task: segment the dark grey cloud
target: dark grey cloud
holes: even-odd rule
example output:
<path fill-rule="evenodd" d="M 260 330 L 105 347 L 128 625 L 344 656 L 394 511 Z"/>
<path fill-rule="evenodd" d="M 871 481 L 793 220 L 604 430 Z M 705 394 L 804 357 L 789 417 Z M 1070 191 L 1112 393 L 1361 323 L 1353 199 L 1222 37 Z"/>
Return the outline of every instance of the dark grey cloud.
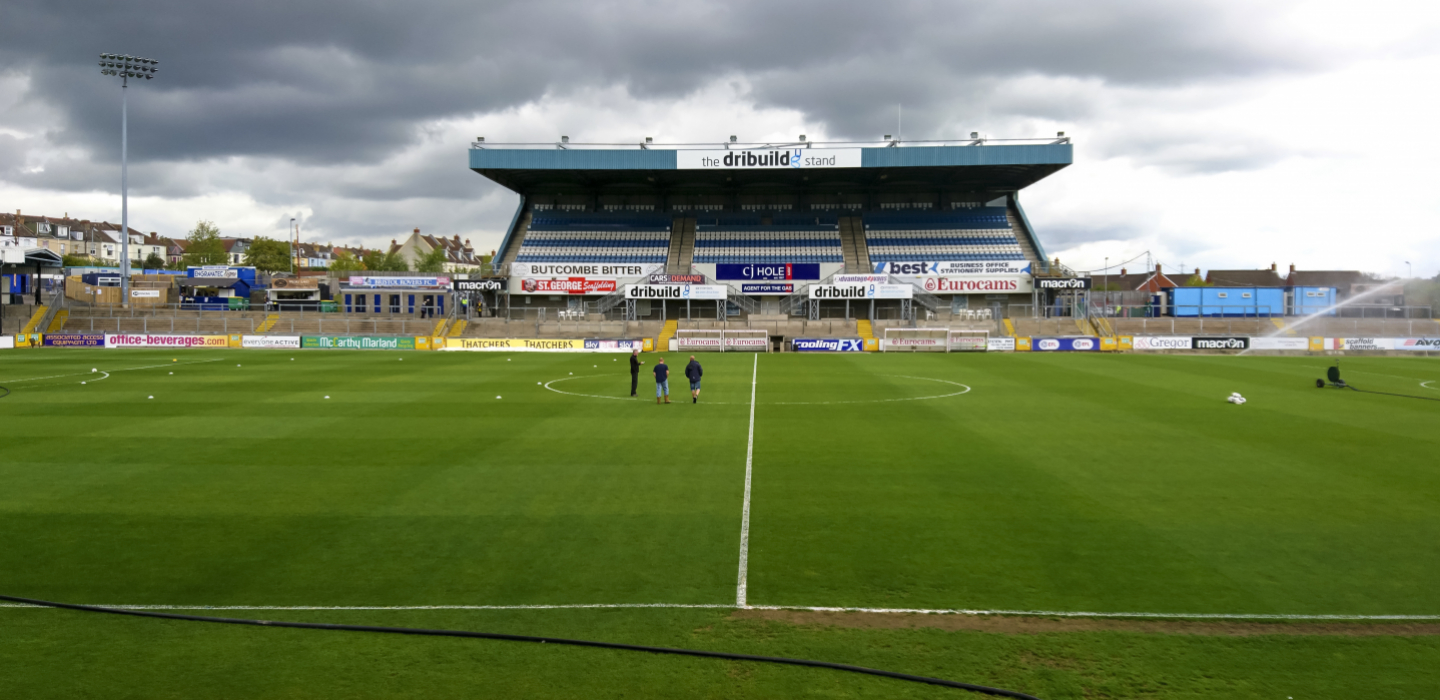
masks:
<path fill-rule="evenodd" d="M 99 52 L 129 53 L 161 59 L 160 79 L 130 89 L 132 194 L 185 199 L 219 191 L 243 191 L 263 205 L 311 207 L 308 225 L 341 233 L 336 240 L 391 234 L 431 220 L 443 231 L 503 228 L 514 205 L 496 186 L 464 170 L 464 139 L 434 147 L 438 122 L 504 113 L 544 99 L 573 98 L 613 87 L 640 101 L 685 99 L 719 80 L 737 78 L 749 87 L 742 99 L 760 107 L 793 110 L 834 138 L 874 139 L 893 130 L 896 103 L 905 105 L 904 133 L 911 138 L 959 136 L 973 129 L 1006 136 L 1030 136 L 1030 124 L 1090 118 L 1108 108 L 1095 95 L 1115 86 L 1140 92 L 1327 69 L 1337 56 L 1289 35 L 1259 7 L 1206 2 L 1137 3 L 1132 0 L 969 2 L 902 0 L 880 3 L 827 0 L 711 0 L 699 2 L 500 0 L 482 3 L 434 0 L 401 3 L 275 0 L 199 4 L 175 0 L 7 0 L 0 8 L 0 79 L 22 79 L 28 87 L 8 109 L 0 97 L 0 126 L 33 135 L 23 140 L 0 134 L 0 181 L 30 188 L 66 192 L 113 191 L 117 180 L 119 87 L 95 66 Z M 1287 155 L 1257 136 L 1237 146 L 1197 147 L 1183 134 L 1158 134 L 1131 143 L 1151 147 L 1156 163 L 1175 172 L 1210 172 L 1263 166 Z M 1123 232 L 1056 232 L 1064 241 Z M 517 130 L 533 134 L 537 125 L 512 122 Z M 1106 154 L 1126 154 L 1118 138 Z M 46 167 L 25 167 L 39 153 Z"/>
<path fill-rule="evenodd" d="M 677 97 L 729 72 L 750 76 L 760 104 L 799 109 L 840 136 L 870 137 L 898 101 L 913 106 L 916 133 L 938 126 L 958 97 L 973 105 L 993 80 L 1028 74 L 1098 78 L 1110 83 L 1149 84 L 1317 67 L 1324 58 L 1210 3 L 1056 2 L 959 3 L 918 0 L 885 3 L 775 2 L 425 2 L 389 3 L 305 2 L 191 3 L 151 0 L 120 4 L 92 1 L 11 0 L 0 13 L 7 35 L 0 47 L 0 60 L 31 75 L 31 98 L 56 106 L 61 115 L 58 140 L 92 149 L 100 159 L 113 159 L 117 88 L 96 72 L 95 55 L 106 50 L 161 58 L 161 79 L 132 89 L 135 149 L 138 159 L 179 160 L 248 155 L 317 163 L 369 161 L 414 142 L 418 121 L 490 112 L 581 87 L 620 83 L 639 97 Z"/>

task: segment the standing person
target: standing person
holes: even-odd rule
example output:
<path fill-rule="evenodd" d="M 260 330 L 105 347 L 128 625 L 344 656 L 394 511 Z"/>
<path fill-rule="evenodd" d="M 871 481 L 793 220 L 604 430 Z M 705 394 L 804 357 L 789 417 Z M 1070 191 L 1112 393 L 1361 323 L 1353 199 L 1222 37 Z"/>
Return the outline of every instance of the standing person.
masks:
<path fill-rule="evenodd" d="M 698 396 L 700 392 L 703 370 L 693 354 L 685 369 L 685 376 L 689 379 L 692 396 L 692 403 L 698 403 Z"/>
<path fill-rule="evenodd" d="M 631 397 L 637 397 L 638 378 L 640 366 L 645 364 L 637 359 L 640 351 L 637 348 L 632 351 L 630 358 L 631 388 Z"/>
<path fill-rule="evenodd" d="M 662 356 L 653 370 L 656 381 L 656 388 L 657 406 L 661 403 L 662 395 L 664 404 L 672 403 L 669 399 L 668 378 L 669 369 Z"/>

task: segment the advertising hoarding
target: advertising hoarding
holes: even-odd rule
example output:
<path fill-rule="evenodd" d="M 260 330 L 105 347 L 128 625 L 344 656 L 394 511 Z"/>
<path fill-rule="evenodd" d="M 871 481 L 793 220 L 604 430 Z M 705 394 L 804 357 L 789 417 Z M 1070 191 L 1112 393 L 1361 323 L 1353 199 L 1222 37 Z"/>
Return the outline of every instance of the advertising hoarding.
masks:
<path fill-rule="evenodd" d="M 1230 337 L 1193 337 L 1192 342 L 1192 349 L 1206 351 L 1234 351 L 1248 349 L 1250 338 L 1242 336 L 1232 336 Z"/>
<path fill-rule="evenodd" d="M 129 295 L 133 298 L 161 298 L 161 290 L 155 289 L 132 289 Z"/>
<path fill-rule="evenodd" d="M 414 337 L 347 336 L 301 336 L 301 348 L 336 349 L 371 349 L 394 350 L 415 350 L 416 346 Z"/>
<path fill-rule="evenodd" d="M 522 278 L 519 292 L 525 294 L 609 294 L 618 290 L 618 282 L 614 279 L 602 279 L 579 277 L 572 277 L 561 279 Z"/>
<path fill-rule="evenodd" d="M 1010 337 L 991 337 L 987 339 L 987 350 L 993 352 L 997 351 L 1012 352 L 1016 350 L 1016 338 Z"/>
<path fill-rule="evenodd" d="M 1159 351 L 1190 350 L 1192 346 L 1192 338 L 1187 336 L 1134 336 L 1132 348 L 1137 351 Z"/>
<path fill-rule="evenodd" d="M 1034 284 L 1035 288 L 1043 290 L 1057 290 L 1061 291 L 1070 290 L 1087 290 L 1092 288 L 1093 282 L 1092 278 L 1048 278 L 1043 277 L 1034 279 Z"/>
<path fill-rule="evenodd" d="M 1257 350 L 1306 351 L 1310 349 L 1309 337 L 1255 337 L 1250 339 L 1250 349 Z"/>
<path fill-rule="evenodd" d="M 682 170 L 738 170 L 844 168 L 860 168 L 862 161 L 862 148 L 761 148 L 757 149 L 676 150 L 676 168 Z"/>
<path fill-rule="evenodd" d="M 864 352 L 863 340 L 859 338 L 831 338 L 827 339 L 794 339 L 792 348 L 797 352 Z"/>
<path fill-rule="evenodd" d="M 678 274 L 652 273 L 646 279 L 646 283 L 651 284 L 705 284 L 705 276 L 702 274 Z"/>
<path fill-rule="evenodd" d="M 189 276 L 193 278 L 220 279 L 238 279 L 238 270 L 229 266 L 219 265 L 221 266 L 204 266 L 188 268 Z"/>
<path fill-rule="evenodd" d="M 1394 349 L 1402 351 L 1417 351 L 1440 352 L 1440 338 L 1402 338 L 1400 339 L 1395 339 Z"/>
<path fill-rule="evenodd" d="M 562 263 L 511 263 L 511 277 L 589 277 L 631 279 L 637 281 L 650 275 L 664 272 L 664 264 L 648 263 L 644 264 Z"/>
<path fill-rule="evenodd" d="M 408 277 L 394 276 L 377 276 L 351 275 L 348 279 L 348 286 L 354 288 L 393 288 L 416 289 L 435 289 L 451 287 L 451 279 L 447 276 L 412 276 Z"/>
<path fill-rule="evenodd" d="M 733 336 L 726 334 L 724 341 L 725 349 L 731 350 L 764 351 L 768 345 L 768 339 L 763 336 Z"/>
<path fill-rule="evenodd" d="M 808 289 L 809 298 L 813 300 L 878 299 L 907 299 L 913 297 L 913 286 L 906 284 L 873 284 L 869 285 L 810 285 Z"/>
<path fill-rule="evenodd" d="M 725 300 L 728 296 L 729 287 L 722 285 L 649 284 L 651 285 L 626 285 L 625 290 L 626 299 L 673 300 Z"/>
<path fill-rule="evenodd" d="M 1062 337 L 1060 338 L 1033 338 L 1031 344 L 1031 351 L 1040 352 L 1099 351 L 1100 347 L 1099 339 L 1094 337 Z"/>
<path fill-rule="evenodd" d="M 716 267 L 715 279 L 722 281 L 771 281 L 820 280 L 820 263 L 741 264 L 737 263 L 718 263 Z"/>
<path fill-rule="evenodd" d="M 43 334 L 43 345 L 47 347 L 104 347 L 105 334 L 99 333 L 92 334 L 86 333 L 66 333 L 50 334 Z"/>
<path fill-rule="evenodd" d="M 875 272 L 890 275 L 905 276 L 948 275 L 953 276 L 976 275 L 1007 275 L 1030 274 L 1032 264 L 1027 260 L 1006 260 L 1002 261 L 934 261 L 892 262 L 876 263 Z"/>
<path fill-rule="evenodd" d="M 830 278 L 832 284 L 844 286 L 878 284 L 889 284 L 889 276 L 884 274 L 868 275 L 852 274 L 836 274 Z"/>
<path fill-rule="evenodd" d="M 295 349 L 301 347 L 301 336 L 260 336 L 244 335 L 241 340 L 241 347 L 259 349 Z"/>
<path fill-rule="evenodd" d="M 1396 339 L 1386 338 L 1334 338 L 1335 346 L 1331 349 L 1355 351 L 1387 351 L 1396 349 Z"/>
<path fill-rule="evenodd" d="M 229 338 L 225 335 L 160 335 L 138 334 L 108 334 L 104 334 L 104 346 L 108 348 L 229 348 Z"/>
<path fill-rule="evenodd" d="M 489 278 L 480 280 L 452 280 L 452 290 L 458 292 L 494 292 L 503 291 L 507 285 L 507 280 L 504 278 Z"/>
<path fill-rule="evenodd" d="M 741 286 L 741 293 L 749 295 L 789 295 L 794 293 L 796 285 L 789 283 L 743 283 Z"/>
<path fill-rule="evenodd" d="M 1031 279 L 1028 275 L 1012 276 L 977 276 L 960 277 L 952 276 L 937 276 L 917 277 L 913 281 L 927 292 L 938 294 L 973 294 L 980 293 L 993 294 L 1030 293 L 1032 289 Z"/>
<path fill-rule="evenodd" d="M 640 339 L 498 339 L 476 338 L 447 338 L 445 347 L 439 349 L 450 351 L 527 352 L 605 352 L 628 353 L 635 349 L 644 350 L 644 341 Z"/>

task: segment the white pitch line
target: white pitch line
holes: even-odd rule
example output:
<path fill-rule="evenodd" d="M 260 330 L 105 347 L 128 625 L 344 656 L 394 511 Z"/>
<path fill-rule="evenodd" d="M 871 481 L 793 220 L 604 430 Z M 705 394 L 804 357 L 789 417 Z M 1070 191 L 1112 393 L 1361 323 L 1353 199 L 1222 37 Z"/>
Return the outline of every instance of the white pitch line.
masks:
<path fill-rule="evenodd" d="M 762 605 L 636 603 L 622 604 L 448 605 L 373 606 L 265 605 L 189 605 L 143 604 L 101 605 L 95 606 L 131 610 L 195 610 L 304 611 L 409 611 L 442 610 L 503 611 L 605 609 L 652 609 L 783 610 L 817 612 L 849 612 L 896 615 L 905 614 L 970 616 L 1019 616 L 1087 618 L 1237 620 L 1350 621 L 1438 621 L 1440 615 L 1403 615 L 1288 614 L 1121 612 L 986 609 L 875 608 L 867 607 Z M 47 606 L 12 603 L 0 603 L 0 608 L 29 609 L 54 609 Z"/>
<path fill-rule="evenodd" d="M 752 387 L 745 471 L 744 489 L 737 584 L 736 605 L 741 608 L 747 607 L 747 576 L 750 508 L 752 476 L 756 388 L 758 373 L 758 355 L 755 355 L 752 371 Z"/>
<path fill-rule="evenodd" d="M 483 605 L 425 605 L 403 606 L 291 606 L 241 605 L 176 605 L 154 604 L 122 605 L 101 605 L 93 606 L 132 610 L 252 610 L 257 611 L 302 610 L 341 611 L 352 610 L 365 611 L 446 610 L 547 610 L 570 609 L 643 609 L 652 608 L 675 609 L 735 609 L 734 605 L 720 604 L 692 604 L 639 603 L 631 604 Z M 0 608 L 49 608 L 44 606 L 14 603 L 0 603 Z"/>
<path fill-rule="evenodd" d="M 114 372 L 133 371 L 152 368 L 180 366 L 198 364 L 220 361 L 225 358 L 216 358 L 214 359 L 182 363 L 175 363 L 110 370 L 109 372 Z M 78 376 L 87 376 L 93 373 L 85 372 L 71 374 L 22 379 L 12 379 L 0 380 L 0 382 L 8 383 L 17 383 Z"/>
<path fill-rule="evenodd" d="M 969 393 L 973 387 L 960 383 L 942 379 L 902 375 L 878 375 L 944 383 L 962 388 L 962 390 L 944 394 L 908 397 L 877 399 L 800 402 L 768 402 L 758 405 L 784 405 L 788 406 L 805 405 L 821 405 L 866 404 L 896 402 L 929 400 L 953 397 Z M 543 387 L 550 391 L 565 395 L 593 398 L 629 401 L 635 399 L 627 396 L 598 395 L 567 391 L 553 387 L 552 384 L 577 379 L 600 377 L 607 377 L 611 375 L 582 375 L 564 377 L 545 383 Z M 730 402 L 716 401 L 707 401 L 707 405 L 745 405 Z"/>
<path fill-rule="evenodd" d="M 1435 390 L 1440 390 L 1440 387 L 1429 386 L 1437 380 L 1428 380 L 1430 381 L 1420 382 L 1420 387 Z"/>

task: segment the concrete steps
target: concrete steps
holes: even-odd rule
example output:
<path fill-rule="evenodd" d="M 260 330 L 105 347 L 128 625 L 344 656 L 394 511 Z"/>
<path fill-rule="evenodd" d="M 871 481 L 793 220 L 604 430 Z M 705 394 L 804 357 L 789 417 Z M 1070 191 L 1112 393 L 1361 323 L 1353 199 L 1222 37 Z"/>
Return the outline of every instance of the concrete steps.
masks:
<path fill-rule="evenodd" d="M 49 306 L 42 305 L 37 307 L 34 313 L 20 332 L 26 334 L 39 332 L 38 326 L 48 312 Z"/>
<path fill-rule="evenodd" d="M 669 254 L 667 258 L 667 274 L 690 274 L 693 265 L 696 224 L 696 219 L 689 217 L 683 217 L 673 220 Z"/>
<path fill-rule="evenodd" d="M 841 217 L 839 221 L 845 267 L 845 273 L 850 274 L 871 274 L 873 269 L 870 261 L 861 218 L 857 217 Z"/>

